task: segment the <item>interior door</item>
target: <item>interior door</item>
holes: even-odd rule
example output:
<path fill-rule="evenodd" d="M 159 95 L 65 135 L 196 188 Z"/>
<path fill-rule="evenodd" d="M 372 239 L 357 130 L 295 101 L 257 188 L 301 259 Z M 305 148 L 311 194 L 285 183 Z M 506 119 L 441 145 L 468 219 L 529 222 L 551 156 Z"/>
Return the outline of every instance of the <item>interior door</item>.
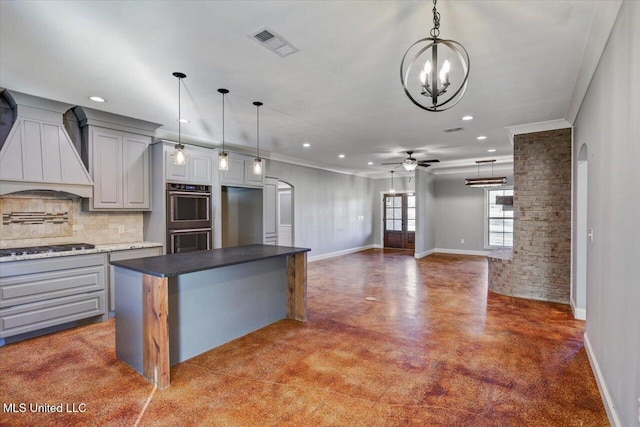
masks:
<path fill-rule="evenodd" d="M 385 194 L 383 202 L 384 206 L 384 246 L 392 248 L 411 249 L 415 248 L 416 209 L 415 206 L 415 195 L 411 194 Z"/>

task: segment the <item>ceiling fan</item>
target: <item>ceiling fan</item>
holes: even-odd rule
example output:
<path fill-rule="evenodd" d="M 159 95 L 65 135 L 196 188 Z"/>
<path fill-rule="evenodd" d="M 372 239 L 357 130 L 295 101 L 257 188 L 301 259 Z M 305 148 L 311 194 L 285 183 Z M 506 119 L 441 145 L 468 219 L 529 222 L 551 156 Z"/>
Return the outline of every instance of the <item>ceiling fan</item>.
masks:
<path fill-rule="evenodd" d="M 418 160 L 412 157 L 413 151 L 406 151 L 408 156 L 403 162 L 399 162 L 381 163 L 383 165 L 402 165 L 406 170 L 410 171 L 414 170 L 418 166 L 425 167 L 429 167 L 433 163 L 439 162 L 439 159 L 425 160 Z"/>

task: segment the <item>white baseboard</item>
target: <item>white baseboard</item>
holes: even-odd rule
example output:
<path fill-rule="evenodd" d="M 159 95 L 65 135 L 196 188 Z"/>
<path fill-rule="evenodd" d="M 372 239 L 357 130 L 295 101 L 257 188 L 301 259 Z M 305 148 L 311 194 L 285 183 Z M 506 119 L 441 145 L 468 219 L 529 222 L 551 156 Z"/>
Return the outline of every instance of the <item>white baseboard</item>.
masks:
<path fill-rule="evenodd" d="M 419 259 L 427 256 L 435 252 L 435 249 L 431 249 L 420 253 L 415 253 L 414 256 L 415 259 Z"/>
<path fill-rule="evenodd" d="M 612 398 L 607 387 L 596 357 L 591 346 L 587 333 L 585 333 L 584 336 L 585 349 L 600 392 L 601 397 L 611 425 L 615 427 L 621 427 L 622 425 L 615 409 Z"/>
<path fill-rule="evenodd" d="M 571 298 L 570 301 L 570 305 L 575 319 L 580 320 L 586 320 L 586 309 L 576 308 L 575 305 L 573 298 Z"/>
<path fill-rule="evenodd" d="M 484 256 L 488 256 L 490 252 L 490 251 L 467 250 L 453 249 L 436 248 L 435 247 L 434 252 L 438 253 L 453 254 L 467 255 Z"/>
<path fill-rule="evenodd" d="M 354 253 L 366 250 L 376 248 L 374 244 L 344 250 L 313 256 L 308 257 L 307 262 L 312 262 L 322 260 Z"/>
<path fill-rule="evenodd" d="M 382 249 L 385 247 L 381 244 L 376 244 L 372 245 L 373 247 L 374 248 L 378 249 Z"/>

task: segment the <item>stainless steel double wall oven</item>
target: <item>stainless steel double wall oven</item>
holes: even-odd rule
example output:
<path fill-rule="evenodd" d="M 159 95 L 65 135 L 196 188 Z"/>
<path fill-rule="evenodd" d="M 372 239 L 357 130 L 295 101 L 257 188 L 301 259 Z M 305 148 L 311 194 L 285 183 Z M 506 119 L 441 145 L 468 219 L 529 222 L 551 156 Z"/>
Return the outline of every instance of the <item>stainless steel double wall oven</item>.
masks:
<path fill-rule="evenodd" d="M 211 186 L 173 183 L 167 183 L 166 192 L 167 210 L 166 214 L 167 222 L 167 254 L 210 249 L 212 245 Z"/>

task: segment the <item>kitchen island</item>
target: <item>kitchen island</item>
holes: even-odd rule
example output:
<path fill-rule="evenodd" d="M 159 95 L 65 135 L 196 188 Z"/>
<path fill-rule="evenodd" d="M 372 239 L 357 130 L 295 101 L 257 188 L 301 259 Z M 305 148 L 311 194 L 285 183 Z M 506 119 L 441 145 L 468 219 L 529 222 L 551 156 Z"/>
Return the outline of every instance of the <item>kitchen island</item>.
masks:
<path fill-rule="evenodd" d="M 161 390 L 170 385 L 170 366 L 176 364 L 284 318 L 306 321 L 306 300 L 307 252 L 311 249 L 266 245 L 242 246 L 110 262 L 115 267 L 116 353 L 118 359 L 125 361 Z"/>

